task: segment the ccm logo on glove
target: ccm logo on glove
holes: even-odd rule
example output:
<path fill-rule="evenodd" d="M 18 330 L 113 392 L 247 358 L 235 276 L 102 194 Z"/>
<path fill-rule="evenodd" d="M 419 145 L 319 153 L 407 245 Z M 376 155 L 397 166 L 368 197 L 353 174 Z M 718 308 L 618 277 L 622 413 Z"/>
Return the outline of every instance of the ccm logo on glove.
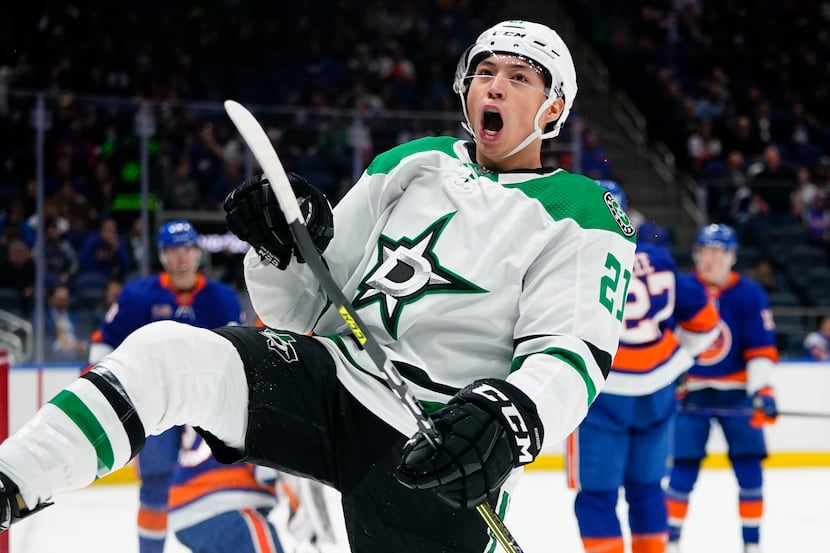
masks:
<path fill-rule="evenodd" d="M 536 456 L 530 452 L 533 445 L 537 453 L 541 448 L 541 437 L 537 429 L 532 441 L 526 422 L 517 408 L 509 398 L 498 389 L 487 383 L 481 383 L 472 388 L 471 392 L 477 394 L 494 403 L 500 409 L 502 417 L 512 431 L 517 450 L 519 464 L 526 464 L 532 461 Z"/>
<path fill-rule="evenodd" d="M 401 464 L 396 468 L 395 477 L 407 488 L 433 491 L 442 501 L 455 508 L 472 508 L 489 498 L 495 497 L 514 468 L 531 462 L 540 451 L 544 433 L 534 402 L 522 391 L 504 380 L 488 379 L 474 382 L 454 395 L 445 407 L 433 413 L 431 417 L 442 440 L 434 445 L 420 433 L 412 437 L 403 448 Z"/>

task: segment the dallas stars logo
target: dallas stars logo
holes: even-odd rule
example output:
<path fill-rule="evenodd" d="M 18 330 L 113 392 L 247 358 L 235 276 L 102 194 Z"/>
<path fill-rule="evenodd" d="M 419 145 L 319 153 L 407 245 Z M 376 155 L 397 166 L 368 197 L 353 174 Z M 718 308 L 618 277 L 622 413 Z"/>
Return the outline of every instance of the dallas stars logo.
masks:
<path fill-rule="evenodd" d="M 378 262 L 359 285 L 353 305 L 357 310 L 374 302 L 378 302 L 384 325 L 391 337 L 396 339 L 399 319 L 405 306 L 421 299 L 424 295 L 434 293 L 482 293 L 487 291 L 473 284 L 442 266 L 433 250 L 442 232 L 455 213 L 453 212 L 440 218 L 414 239 L 404 237 L 396 241 L 381 234 L 378 244 Z"/>
<path fill-rule="evenodd" d="M 292 344 L 296 341 L 291 335 L 285 334 L 281 334 L 271 329 L 267 328 L 260 331 L 259 334 L 265 337 L 268 349 L 278 354 L 285 362 L 290 363 L 297 361 L 298 357 L 295 349 Z"/>

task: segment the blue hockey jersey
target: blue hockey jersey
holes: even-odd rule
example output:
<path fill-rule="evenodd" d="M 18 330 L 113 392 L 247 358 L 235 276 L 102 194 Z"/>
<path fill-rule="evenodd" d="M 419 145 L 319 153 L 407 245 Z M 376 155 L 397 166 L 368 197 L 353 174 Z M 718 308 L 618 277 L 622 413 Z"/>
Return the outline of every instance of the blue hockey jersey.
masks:
<path fill-rule="evenodd" d="M 712 345 L 698 357 L 697 362 L 688 372 L 687 385 L 690 391 L 709 387 L 719 389 L 745 389 L 747 385 L 747 362 L 754 358 L 765 357 L 774 363 L 778 361 L 778 352 L 776 346 L 773 321 L 765 293 L 757 283 L 736 273 L 732 273 L 726 285 L 722 288 L 711 285 L 706 286 L 709 297 L 714 301 L 721 318 L 719 324 L 720 334 Z"/>

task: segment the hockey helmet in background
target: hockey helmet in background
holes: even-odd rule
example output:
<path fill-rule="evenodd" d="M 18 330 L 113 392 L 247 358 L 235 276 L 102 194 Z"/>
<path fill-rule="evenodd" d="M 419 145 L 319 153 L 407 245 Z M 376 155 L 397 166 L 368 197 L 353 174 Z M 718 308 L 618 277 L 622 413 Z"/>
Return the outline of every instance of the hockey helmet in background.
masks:
<path fill-rule="evenodd" d="M 738 244 L 737 236 L 734 230 L 731 226 L 724 224 L 711 224 L 702 228 L 698 234 L 695 243 L 695 247 L 702 247 L 707 246 L 718 247 L 726 251 L 733 251 L 737 250 Z"/>
<path fill-rule="evenodd" d="M 198 246 L 198 234 L 190 222 L 183 219 L 169 221 L 161 225 L 157 239 L 158 250 L 163 251 L 166 247 L 183 246 Z"/>
<path fill-rule="evenodd" d="M 602 180 L 596 180 L 597 184 L 601 187 L 610 192 L 623 211 L 627 210 L 627 198 L 621 186 L 616 181 L 604 179 Z"/>

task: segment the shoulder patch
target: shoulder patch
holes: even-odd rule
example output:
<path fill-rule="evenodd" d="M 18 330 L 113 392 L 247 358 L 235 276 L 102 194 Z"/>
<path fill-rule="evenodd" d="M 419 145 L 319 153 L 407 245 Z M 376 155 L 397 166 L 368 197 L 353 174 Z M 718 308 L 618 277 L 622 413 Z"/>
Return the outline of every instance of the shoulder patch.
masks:
<path fill-rule="evenodd" d="M 619 226 L 624 236 L 629 237 L 633 236 L 635 233 L 635 229 L 629 218 L 610 191 L 606 191 L 603 196 L 604 201 L 610 212 Z"/>
<path fill-rule="evenodd" d="M 609 231 L 629 241 L 634 242 L 635 230 L 629 218 L 621 208 L 612 201 L 613 197 L 593 180 L 581 175 L 569 173 L 563 169 L 552 174 L 539 177 L 532 177 L 521 183 L 504 185 L 505 187 L 519 189 L 529 197 L 538 200 L 554 220 L 571 219 L 583 228 Z"/>

